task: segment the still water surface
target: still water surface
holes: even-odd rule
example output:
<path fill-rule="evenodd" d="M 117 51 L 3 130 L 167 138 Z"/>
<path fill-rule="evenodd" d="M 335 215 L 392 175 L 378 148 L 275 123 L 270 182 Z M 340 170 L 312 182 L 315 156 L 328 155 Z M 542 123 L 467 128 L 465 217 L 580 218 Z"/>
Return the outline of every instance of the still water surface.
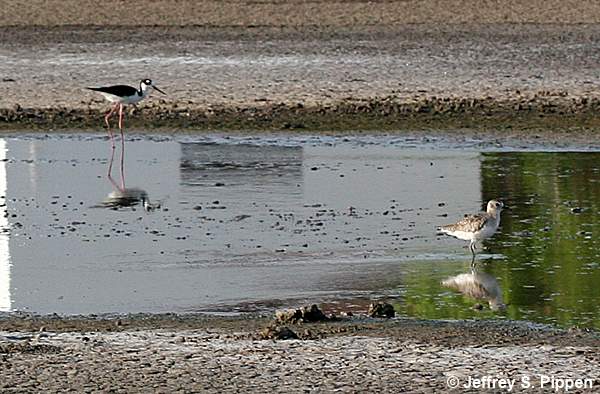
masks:
<path fill-rule="evenodd" d="M 380 137 L 344 138 L 316 137 L 132 137 L 127 141 L 124 162 L 125 187 L 145 190 L 152 209 L 146 211 L 141 204 L 115 209 L 103 204 L 120 183 L 118 158 L 113 166 L 114 186 L 106 176 L 111 151 L 104 136 L 68 135 L 49 138 L 18 136 L 0 139 L 0 185 L 7 214 L 0 222 L 0 311 L 24 311 L 67 314 L 141 312 L 246 312 L 320 301 L 329 310 L 363 309 L 373 298 L 391 301 L 401 315 L 428 318 L 482 318 L 515 319 L 600 328 L 600 152 L 544 152 L 484 147 L 474 144 L 448 144 L 431 139 Z M 436 234 L 435 228 L 482 209 L 488 199 L 500 197 L 513 209 L 502 213 L 501 229 L 478 256 L 477 271 L 471 274 L 465 242 Z M 477 299 L 441 284 L 450 279 L 492 292 L 487 298 Z"/>

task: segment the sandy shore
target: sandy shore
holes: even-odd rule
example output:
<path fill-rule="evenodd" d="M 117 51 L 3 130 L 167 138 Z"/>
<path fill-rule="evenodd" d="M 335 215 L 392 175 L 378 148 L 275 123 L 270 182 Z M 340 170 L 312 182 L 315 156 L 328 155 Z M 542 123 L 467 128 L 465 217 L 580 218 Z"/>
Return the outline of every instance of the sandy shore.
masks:
<path fill-rule="evenodd" d="M 527 2 L 516 0 L 505 1 L 500 5 L 494 1 L 460 0 L 324 0 L 298 1 L 274 0 L 178 0 L 175 4 L 167 0 L 157 0 L 149 2 L 124 2 L 117 0 L 105 0 L 100 7 L 92 0 L 6 0 L 0 14 L 0 26 L 60 26 L 64 25 L 173 26 L 193 25 L 202 26 L 259 26 L 334 27 L 412 24 L 519 23 L 569 24 L 600 23 L 600 5 L 593 1 L 534 0 Z"/>
<path fill-rule="evenodd" d="M 9 392 L 74 390 L 79 391 L 148 392 L 198 391 L 207 392 L 304 392 L 308 391 L 329 392 L 395 392 L 406 390 L 417 392 L 446 391 L 449 379 L 455 378 L 465 385 L 470 378 L 489 376 L 516 379 L 518 386 L 527 376 L 539 391 L 542 375 L 558 379 L 589 379 L 596 391 L 600 384 L 600 362 L 596 350 L 600 342 L 596 334 L 576 330 L 566 331 L 520 323 L 496 322 L 441 322 L 398 319 L 382 320 L 354 318 L 332 323 L 316 323 L 288 326 L 303 339 L 283 340 L 261 340 L 260 331 L 270 322 L 265 318 L 223 318 L 199 316 L 154 315 L 113 318 L 76 318 L 72 319 L 23 317 L 0 320 L 0 390 Z M 555 391 L 546 382 L 545 391 Z"/>
<path fill-rule="evenodd" d="M 394 2 L 336 1 L 286 2 L 281 1 L 179 2 L 176 8 L 161 0 L 145 4 L 115 2 L 99 9 L 80 7 L 76 13 L 66 11 L 74 8 L 65 3 L 9 1 L 0 14 L 0 75 L 0 129 L 65 130 L 99 128 L 107 103 L 84 87 L 118 83 L 134 84 L 145 76 L 154 79 L 169 95 L 156 95 L 129 112 L 129 128 L 147 129 L 300 131 L 425 130 L 493 130 L 508 133 L 527 132 L 532 129 L 585 132 L 585 139 L 597 139 L 599 99 L 597 83 L 600 60 L 595 54 L 600 35 L 600 8 L 594 3 L 535 2 L 525 5 L 515 1 L 499 8 L 494 2 L 453 1 Z"/>

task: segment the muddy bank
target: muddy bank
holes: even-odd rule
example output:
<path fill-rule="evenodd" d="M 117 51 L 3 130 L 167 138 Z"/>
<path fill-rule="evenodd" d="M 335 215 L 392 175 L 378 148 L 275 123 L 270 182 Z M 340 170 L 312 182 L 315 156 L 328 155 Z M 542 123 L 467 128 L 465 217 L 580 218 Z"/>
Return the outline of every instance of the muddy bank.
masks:
<path fill-rule="evenodd" d="M 360 100 L 348 100 L 320 105 L 305 105 L 301 103 L 280 103 L 246 107 L 234 107 L 218 106 L 206 108 L 179 106 L 165 103 L 153 104 L 129 110 L 127 114 L 127 126 L 134 129 L 154 130 L 207 131 L 221 130 L 226 131 L 331 131 L 335 132 L 421 130 L 453 131 L 459 129 L 494 132 L 507 135 L 532 131 L 585 133 L 585 138 L 595 141 L 600 138 L 596 131 L 600 126 L 600 99 L 574 98 L 550 92 L 545 96 L 523 97 L 502 101 L 492 99 L 458 98 L 428 98 L 416 101 L 406 102 L 393 96 Z M 37 131 L 88 130 L 97 131 L 103 127 L 103 111 L 95 108 L 25 108 L 17 105 L 12 108 L 0 109 L 0 129 Z"/>
<path fill-rule="evenodd" d="M 154 315 L 105 319 L 85 318 L 48 318 L 14 317 L 0 319 L 0 371 L 2 389 L 19 391 L 106 390 L 121 392 L 145 392 L 201 391 L 205 392 L 326 391 L 338 390 L 356 392 L 366 391 L 395 392 L 400 388 L 414 392 L 445 391 L 451 377 L 465 384 L 470 377 L 505 376 L 520 381 L 526 375 L 539 387 L 539 376 L 546 375 L 561 379 L 581 377 L 594 387 L 600 384 L 598 373 L 599 360 L 595 350 L 600 343 L 596 334 L 574 330 L 569 332 L 519 323 L 470 321 L 448 322 L 405 320 L 350 319 L 331 323 L 315 323 L 289 326 L 294 330 L 307 334 L 300 340 L 261 340 L 255 330 L 266 323 L 268 319 L 228 318 L 197 316 Z"/>
<path fill-rule="evenodd" d="M 566 330 L 547 325 L 542 325 L 525 322 L 493 320 L 425 320 L 402 318 L 369 318 L 363 314 L 358 314 L 354 317 L 339 317 L 326 312 L 327 320 L 318 322 L 281 323 L 276 320 L 275 316 L 248 314 L 227 317 L 207 314 L 140 314 L 66 316 L 58 315 L 34 315 L 23 313 L 6 313 L 0 316 L 0 332 L 21 332 L 24 336 L 45 333 L 94 332 L 99 333 L 122 332 L 145 330 L 161 330 L 177 332 L 186 330 L 213 331 L 230 338 L 259 340 L 263 338 L 261 331 L 267 327 L 277 325 L 286 325 L 306 340 L 339 336 L 356 335 L 375 337 L 387 337 L 403 340 L 427 341 L 433 344 L 451 346 L 518 345 L 532 345 L 551 344 L 557 346 L 600 346 L 600 335 L 592 330 L 573 328 Z"/>
<path fill-rule="evenodd" d="M 0 129 L 37 129 L 41 130 L 100 129 L 107 102 L 84 87 L 121 83 L 133 85 L 143 77 L 151 77 L 169 96 L 154 95 L 129 111 L 126 127 L 142 129 L 217 130 L 307 130 L 351 131 L 374 130 L 535 130 L 587 131 L 593 139 L 598 123 L 599 96 L 596 71 L 600 66 L 595 43 L 600 40 L 600 24 L 520 24 L 502 23 L 457 25 L 365 24 L 346 26 L 325 25 L 296 27 L 272 25 L 245 27 L 218 24 L 211 26 L 147 26 L 134 28 L 125 26 L 13 26 L 0 28 L 0 34 L 4 39 L 0 45 Z"/>

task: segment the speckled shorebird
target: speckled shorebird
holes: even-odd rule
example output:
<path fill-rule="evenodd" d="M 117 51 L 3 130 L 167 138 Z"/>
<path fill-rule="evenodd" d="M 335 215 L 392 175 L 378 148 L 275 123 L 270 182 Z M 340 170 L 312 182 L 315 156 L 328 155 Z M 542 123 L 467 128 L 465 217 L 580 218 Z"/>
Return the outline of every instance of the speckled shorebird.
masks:
<path fill-rule="evenodd" d="M 111 140 L 112 147 L 114 148 L 114 141 L 112 132 L 110 129 L 109 119 L 118 109 L 119 113 L 119 128 L 121 132 L 121 138 L 123 138 L 123 132 L 122 128 L 123 120 L 123 105 L 135 104 L 147 97 L 150 92 L 151 88 L 155 89 L 161 93 L 166 95 L 166 93 L 154 85 L 153 81 L 149 79 L 140 80 L 139 89 L 126 85 L 118 85 L 103 87 L 89 87 L 90 90 L 98 92 L 104 96 L 106 100 L 114 104 L 105 116 L 105 120 Z"/>
<path fill-rule="evenodd" d="M 439 228 L 441 232 L 455 237 L 459 239 L 471 241 L 469 247 L 472 253 L 472 258 L 471 265 L 474 265 L 475 259 L 476 242 L 489 238 L 494 235 L 498 228 L 500 223 L 500 214 L 505 205 L 499 200 L 490 200 L 487 205 L 487 211 L 483 213 L 468 215 L 457 223 L 446 225 Z"/>

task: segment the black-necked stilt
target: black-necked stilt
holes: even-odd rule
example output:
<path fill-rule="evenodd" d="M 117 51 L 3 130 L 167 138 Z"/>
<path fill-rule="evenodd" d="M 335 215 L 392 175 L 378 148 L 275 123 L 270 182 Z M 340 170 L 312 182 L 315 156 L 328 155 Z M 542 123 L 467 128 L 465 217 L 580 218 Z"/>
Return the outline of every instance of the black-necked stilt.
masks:
<path fill-rule="evenodd" d="M 114 157 L 114 150 L 115 148 L 114 137 L 110 127 L 109 118 L 119 109 L 119 127 L 121 135 L 121 189 L 125 190 L 124 171 L 124 145 L 123 122 L 123 105 L 136 104 L 147 96 L 150 92 L 150 88 L 154 88 L 161 93 L 166 95 L 167 94 L 154 85 L 151 79 L 144 79 L 140 81 L 139 89 L 125 85 L 118 85 L 103 87 L 91 87 L 86 89 L 98 92 L 104 96 L 108 101 L 114 104 L 105 116 L 105 121 L 111 142 L 112 154 L 109 165 L 108 172 L 108 177 L 112 183 L 116 185 L 111 176 L 112 165 Z"/>
<path fill-rule="evenodd" d="M 486 212 L 472 215 L 468 215 L 463 219 L 453 224 L 442 226 L 438 230 L 444 233 L 453 236 L 459 239 L 471 241 L 469 247 L 473 256 L 471 264 L 474 265 L 476 243 L 484 239 L 489 238 L 494 235 L 498 228 L 500 223 L 500 213 L 504 207 L 503 203 L 497 200 L 489 200 Z"/>
<path fill-rule="evenodd" d="M 114 148 L 113 136 L 110 127 L 109 120 L 118 108 L 119 111 L 119 127 L 122 135 L 123 109 L 123 105 L 134 104 L 138 103 L 148 95 L 152 87 L 161 93 L 166 95 L 167 94 L 154 85 L 153 81 L 149 79 L 144 79 L 140 81 L 139 89 L 126 85 L 117 85 L 104 87 L 90 88 L 86 88 L 100 93 L 110 102 L 114 104 L 105 116 L 105 121 L 110 135 L 113 148 Z"/>

